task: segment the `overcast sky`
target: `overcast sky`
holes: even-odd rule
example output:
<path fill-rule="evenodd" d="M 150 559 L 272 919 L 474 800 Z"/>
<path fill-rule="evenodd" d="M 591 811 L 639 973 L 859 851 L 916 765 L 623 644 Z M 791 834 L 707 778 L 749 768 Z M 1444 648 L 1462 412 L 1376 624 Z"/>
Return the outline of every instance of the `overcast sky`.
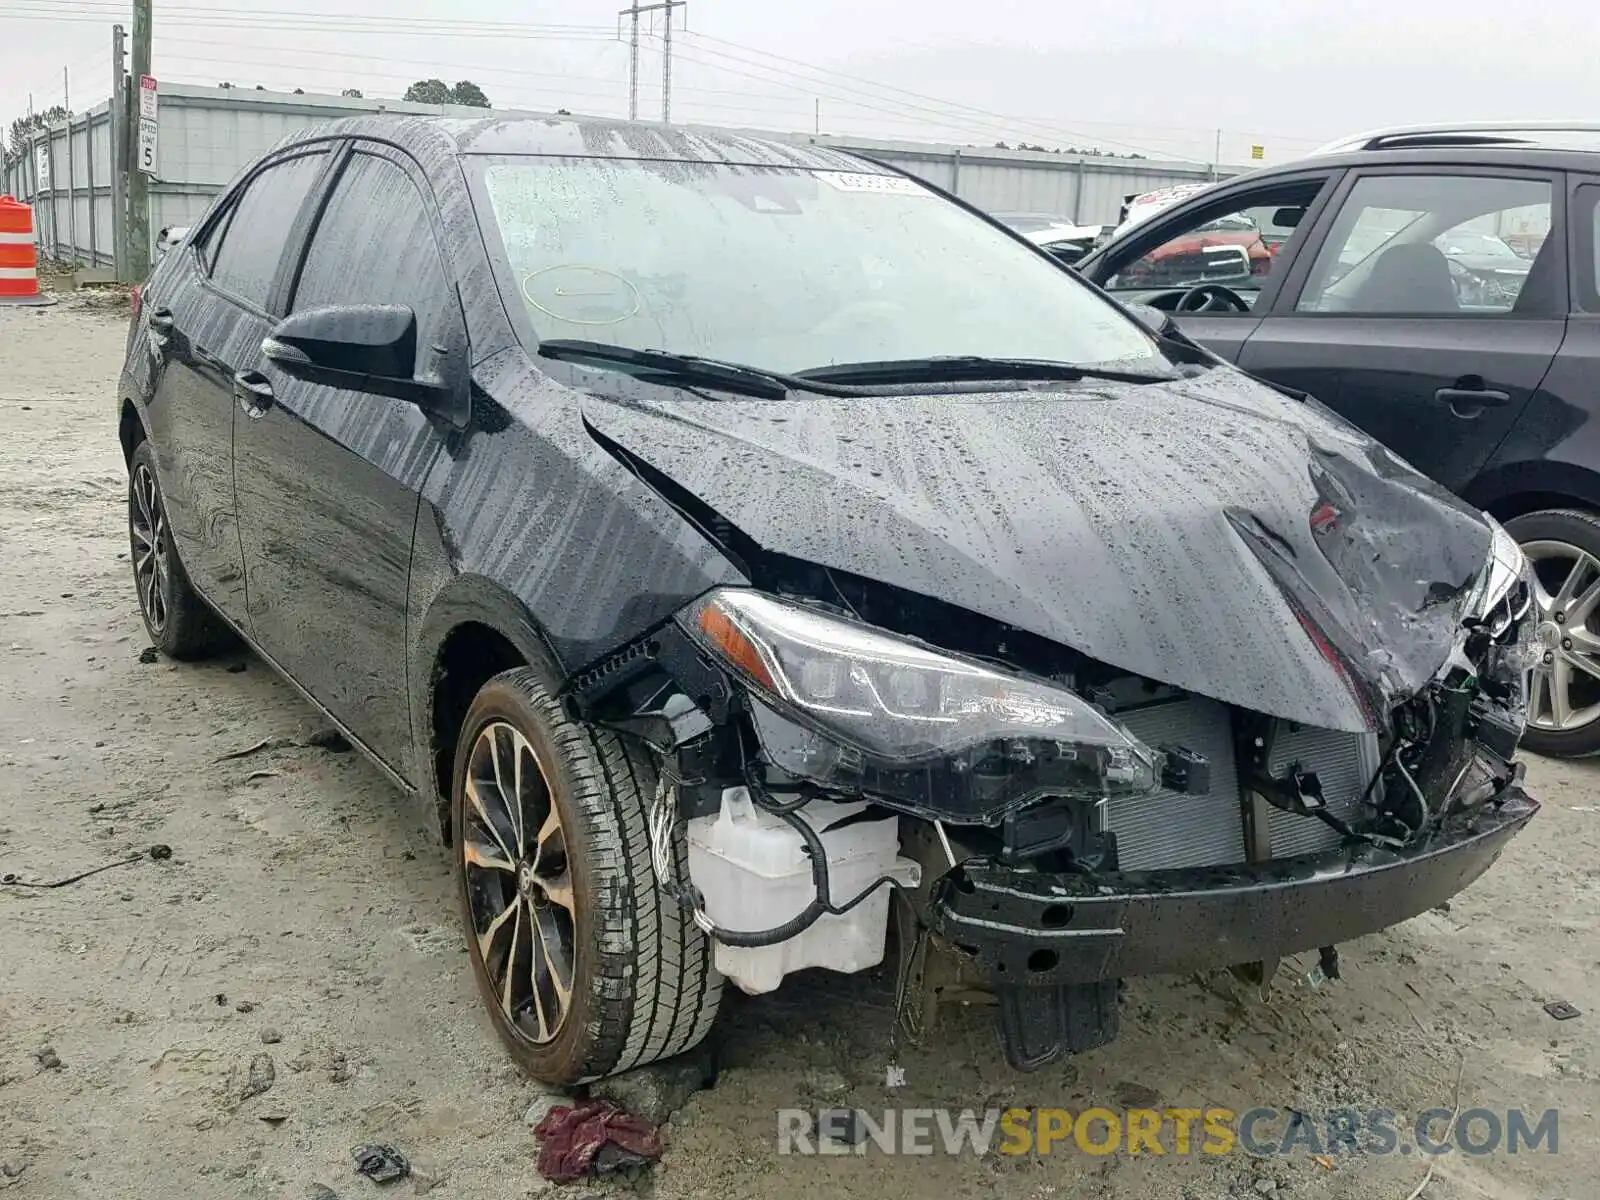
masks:
<path fill-rule="evenodd" d="M 1220 127 L 1225 161 L 1243 161 L 1258 142 L 1271 162 L 1288 159 L 1333 136 L 1383 124 L 1458 118 L 1598 115 L 1592 63 L 1600 6 L 1572 3 L 1520 7 L 1505 0 L 1135 0 L 1091 6 L 1050 0 L 690 0 L 674 57 L 673 119 L 783 129 L 821 128 L 826 132 L 983 144 L 1024 141 L 1053 147 L 1090 144 L 1160 157 L 1210 161 Z M 626 115 L 628 48 L 612 37 L 622 0 L 344 0 L 334 7 L 307 0 L 156 0 L 155 74 L 174 81 L 325 92 L 356 86 L 370 96 L 397 97 L 416 77 L 472 78 L 498 106 Z M 0 0 L 0 119 L 62 99 L 62 66 L 69 66 L 74 110 L 98 103 L 108 94 L 110 25 L 130 10 L 121 0 Z M 641 58 L 641 116 L 660 115 L 660 38 L 646 38 Z M 471 23 L 516 22 L 519 31 L 479 26 Z"/>

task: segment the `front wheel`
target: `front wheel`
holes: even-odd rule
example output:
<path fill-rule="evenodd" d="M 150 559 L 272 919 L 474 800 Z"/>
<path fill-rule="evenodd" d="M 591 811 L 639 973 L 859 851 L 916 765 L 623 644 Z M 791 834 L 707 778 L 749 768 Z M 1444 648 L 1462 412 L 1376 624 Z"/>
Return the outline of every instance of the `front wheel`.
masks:
<path fill-rule="evenodd" d="M 515 1060 L 532 1076 L 555 1087 L 589 1081 L 683 1052 L 707 1036 L 719 1006 L 722 982 L 711 963 L 711 943 L 685 910 L 658 889 L 652 862 L 648 815 L 657 777 L 646 755 L 612 734 L 569 720 L 533 668 L 519 668 L 490 679 L 474 700 L 458 738 L 452 792 L 454 847 L 471 967 L 497 1033 Z M 687 874 L 687 852 L 680 835 L 671 849 L 680 878 Z"/>
<path fill-rule="evenodd" d="M 1528 724 L 1521 744 L 1532 752 L 1571 759 L 1600 753 L 1600 517 L 1578 510 L 1546 510 L 1508 520 L 1506 530 L 1521 544 L 1535 575 L 1536 658 L 1528 695 Z"/>

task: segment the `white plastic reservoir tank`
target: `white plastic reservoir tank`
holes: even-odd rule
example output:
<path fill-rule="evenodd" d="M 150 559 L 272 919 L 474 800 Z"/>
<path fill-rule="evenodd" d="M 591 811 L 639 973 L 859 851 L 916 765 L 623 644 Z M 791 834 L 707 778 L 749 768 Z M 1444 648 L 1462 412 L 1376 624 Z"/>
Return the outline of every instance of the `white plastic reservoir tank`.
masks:
<path fill-rule="evenodd" d="M 718 928 L 754 933 L 777 927 L 798 916 L 815 897 L 810 861 L 801 836 L 784 820 L 755 806 L 746 787 L 724 789 L 720 814 L 688 821 L 689 874 L 704 898 L 704 912 Z M 884 957 L 890 890 L 885 884 L 845 915 L 825 914 L 798 936 L 770 947 L 742 948 L 715 943 L 714 961 L 718 970 L 748 994 L 773 991 L 787 973 L 816 966 L 851 974 L 879 964 Z M 886 874 L 913 888 L 920 880 L 920 865 L 898 855 L 898 817 L 860 819 L 870 805 L 812 800 L 797 814 L 818 836 L 826 852 L 832 905 L 844 905 Z"/>

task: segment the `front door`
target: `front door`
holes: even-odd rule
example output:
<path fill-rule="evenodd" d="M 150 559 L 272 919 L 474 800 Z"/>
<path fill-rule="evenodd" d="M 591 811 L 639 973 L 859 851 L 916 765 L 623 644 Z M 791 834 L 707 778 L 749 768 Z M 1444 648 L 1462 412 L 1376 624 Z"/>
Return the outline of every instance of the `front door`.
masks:
<path fill-rule="evenodd" d="M 1237 361 L 1247 371 L 1311 393 L 1452 491 L 1465 491 L 1541 386 L 1565 334 L 1567 308 L 1564 245 L 1557 179 L 1541 172 L 1409 168 L 1354 172 L 1284 288 Z"/>
<path fill-rule="evenodd" d="M 228 618 L 246 627 L 245 581 L 235 502 L 232 450 L 235 358 L 253 356 L 271 322 L 267 313 L 270 291 L 296 217 L 329 159 L 325 150 L 295 154 L 265 163 L 213 219 L 195 246 L 177 251 L 187 258 L 152 293 L 144 310 L 153 349 L 162 359 L 149 415 L 168 516 L 180 559 L 195 586 Z"/>
<path fill-rule="evenodd" d="M 1170 312 L 1186 334 L 1220 356 L 1236 362 L 1270 306 L 1301 240 L 1299 231 L 1312 223 L 1331 184 L 1332 172 L 1308 172 L 1253 185 L 1236 185 L 1159 215 L 1082 268 L 1085 275 L 1124 301 L 1145 303 Z"/>
<path fill-rule="evenodd" d="M 258 354 L 235 436 L 238 506 L 247 573 L 251 627 L 258 644 L 400 776 L 408 777 L 410 737 L 407 668 L 407 589 L 421 484 L 444 442 L 439 422 L 405 401 L 296 380 Z M 352 303 L 403 304 L 416 311 L 420 350 L 465 342 L 448 329 L 464 321 L 439 249 L 436 208 L 417 168 L 397 152 L 359 148 L 345 162 L 307 248 L 289 311 Z"/>

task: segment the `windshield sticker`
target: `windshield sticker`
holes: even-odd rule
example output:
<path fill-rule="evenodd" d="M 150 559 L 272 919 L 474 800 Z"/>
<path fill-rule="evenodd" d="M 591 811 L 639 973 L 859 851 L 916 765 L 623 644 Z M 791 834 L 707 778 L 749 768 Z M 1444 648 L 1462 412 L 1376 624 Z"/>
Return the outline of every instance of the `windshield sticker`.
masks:
<path fill-rule="evenodd" d="M 816 172 L 814 177 L 839 191 L 930 197 L 934 194 L 912 179 L 896 176 L 862 173 L 836 172 Z"/>

